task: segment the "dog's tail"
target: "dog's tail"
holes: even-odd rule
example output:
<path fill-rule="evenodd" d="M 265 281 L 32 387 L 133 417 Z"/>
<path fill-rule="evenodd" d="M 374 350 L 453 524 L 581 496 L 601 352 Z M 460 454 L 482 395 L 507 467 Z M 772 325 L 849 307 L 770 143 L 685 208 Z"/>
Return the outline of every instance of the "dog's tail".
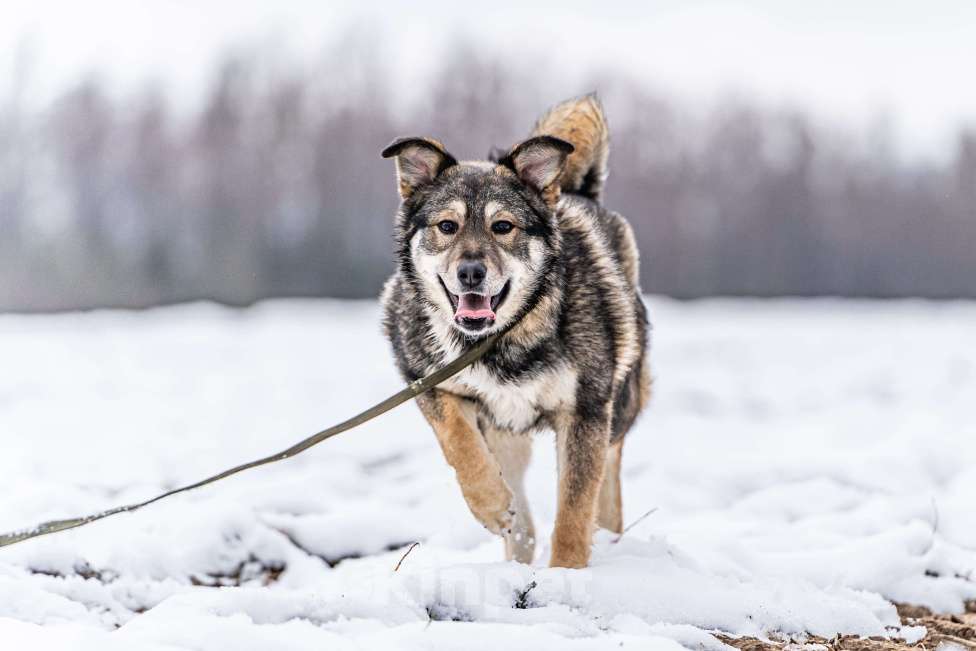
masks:
<path fill-rule="evenodd" d="M 602 107 L 594 92 L 584 96 L 565 101 L 552 108 L 537 121 L 532 132 L 532 136 L 550 135 L 571 143 L 576 149 L 569 155 L 560 179 L 561 191 L 581 195 L 599 201 L 608 172 L 607 161 L 609 150 L 609 132 Z"/>

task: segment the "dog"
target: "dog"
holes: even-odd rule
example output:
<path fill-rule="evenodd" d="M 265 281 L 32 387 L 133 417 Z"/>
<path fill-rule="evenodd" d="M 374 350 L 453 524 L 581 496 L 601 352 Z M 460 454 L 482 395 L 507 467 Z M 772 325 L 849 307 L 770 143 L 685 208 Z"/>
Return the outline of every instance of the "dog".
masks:
<path fill-rule="evenodd" d="M 624 437 L 649 399 L 651 381 L 646 360 L 648 321 L 638 282 L 638 249 L 628 221 L 600 205 L 607 172 L 609 139 L 604 110 L 594 94 L 557 104 L 538 120 L 529 138 L 490 160 L 458 162 L 439 141 L 424 137 L 399 138 L 382 151 L 383 158 L 395 158 L 400 205 L 395 220 L 396 271 L 382 290 L 383 321 L 399 370 L 411 382 L 446 364 L 491 333 L 503 333 L 485 357 L 416 399 L 455 474 L 470 511 L 488 530 L 505 538 L 506 559 L 531 564 L 535 549 L 535 532 L 523 485 L 534 432 L 548 428 L 556 432 L 558 467 L 558 508 L 551 543 L 551 567 L 582 568 L 589 563 L 594 525 L 619 533 L 622 529 L 620 470 Z"/>

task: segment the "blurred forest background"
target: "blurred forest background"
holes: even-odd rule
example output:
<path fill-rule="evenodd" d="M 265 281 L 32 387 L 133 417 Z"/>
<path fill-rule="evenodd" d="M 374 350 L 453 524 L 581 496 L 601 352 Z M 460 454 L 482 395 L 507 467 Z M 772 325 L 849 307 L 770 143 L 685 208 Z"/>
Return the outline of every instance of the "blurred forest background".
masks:
<path fill-rule="evenodd" d="M 798 295 L 976 297 L 976 131 L 960 128 L 948 155 L 931 161 L 909 160 L 896 154 L 885 118 L 854 134 L 842 124 L 823 123 L 800 109 L 773 108 L 732 93 L 704 107 L 690 107 L 627 75 L 607 70 L 570 89 L 541 84 L 526 70 L 461 47 L 444 60 L 418 102 L 392 102 L 389 87 L 395 64 L 372 55 L 365 39 L 342 41 L 311 69 L 279 65 L 259 47 L 228 54 L 215 66 L 202 102 L 192 112 L 174 110 L 164 93 L 150 85 L 120 97 L 93 76 L 64 89 L 43 111 L 27 111 L 21 96 L 33 73 L 27 61 L 0 97 L 0 310 L 42 310 L 108 306 L 144 306 L 206 297 L 238 305 L 273 296 L 374 297 L 392 268 L 391 219 L 397 204 L 393 164 L 380 158 L 380 150 L 397 135 L 434 135 L 460 158 L 482 158 L 492 145 L 507 147 L 526 135 L 536 115 L 557 100 L 594 89 L 601 94 L 612 126 L 611 173 L 605 202 L 632 220 L 643 258 L 643 289 L 679 297 L 723 295 Z"/>

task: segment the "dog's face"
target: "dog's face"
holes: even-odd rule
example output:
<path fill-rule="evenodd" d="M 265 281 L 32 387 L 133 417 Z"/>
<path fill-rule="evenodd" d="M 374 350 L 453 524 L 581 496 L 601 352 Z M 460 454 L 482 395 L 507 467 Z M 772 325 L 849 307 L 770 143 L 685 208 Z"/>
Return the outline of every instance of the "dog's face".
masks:
<path fill-rule="evenodd" d="M 383 152 L 385 157 L 396 156 L 399 187 L 403 202 L 400 221 L 401 265 L 408 263 L 417 284 L 437 318 L 441 318 L 468 337 L 480 336 L 503 328 L 524 308 L 538 286 L 556 240 L 553 209 L 558 196 L 557 179 L 572 145 L 551 137 L 539 137 L 518 145 L 497 164 L 488 162 L 458 162 L 435 141 L 416 138 L 398 140 Z"/>

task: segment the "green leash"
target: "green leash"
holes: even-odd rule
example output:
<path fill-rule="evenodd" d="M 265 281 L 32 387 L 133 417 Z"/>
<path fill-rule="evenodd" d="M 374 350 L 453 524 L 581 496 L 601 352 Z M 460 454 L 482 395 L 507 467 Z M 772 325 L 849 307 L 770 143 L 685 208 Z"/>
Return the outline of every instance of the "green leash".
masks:
<path fill-rule="evenodd" d="M 5 547 L 30 539 L 70 529 L 77 528 L 116 514 L 135 511 L 171 496 L 208 485 L 246 470 L 291 458 L 330 438 L 367 422 L 411 399 L 423 394 L 478 360 L 492 347 L 502 333 L 495 333 L 448 364 L 425 377 L 413 382 L 399 392 L 345 421 L 314 434 L 300 441 L 283 451 L 260 459 L 239 465 L 197 482 L 174 489 L 142 502 L 116 507 L 97 513 L 74 518 L 44 522 L 31 528 L 0 535 L 0 547 Z"/>

